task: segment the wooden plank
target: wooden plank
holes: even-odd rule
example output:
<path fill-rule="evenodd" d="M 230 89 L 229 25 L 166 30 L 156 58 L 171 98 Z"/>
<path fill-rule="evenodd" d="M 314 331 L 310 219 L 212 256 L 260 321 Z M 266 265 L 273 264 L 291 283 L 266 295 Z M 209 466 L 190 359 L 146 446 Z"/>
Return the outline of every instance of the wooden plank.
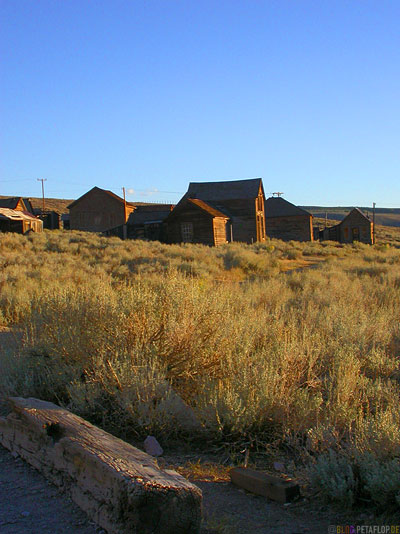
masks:
<path fill-rule="evenodd" d="M 234 468 L 230 470 L 230 476 L 232 483 L 250 492 L 267 497 L 278 502 L 283 503 L 289 502 L 300 495 L 299 485 L 293 482 L 285 480 L 279 477 L 273 476 L 247 468 Z"/>
<path fill-rule="evenodd" d="M 201 520 L 201 490 L 174 471 L 159 469 L 156 460 L 140 450 L 96 427 L 70 412 L 51 403 L 34 399 L 11 398 L 10 403 L 14 411 L 5 418 L 0 418 L 0 442 L 11 451 L 18 454 L 45 475 L 48 479 L 68 492 L 76 503 L 95 521 L 111 534 L 165 534 L 198 533 Z"/>

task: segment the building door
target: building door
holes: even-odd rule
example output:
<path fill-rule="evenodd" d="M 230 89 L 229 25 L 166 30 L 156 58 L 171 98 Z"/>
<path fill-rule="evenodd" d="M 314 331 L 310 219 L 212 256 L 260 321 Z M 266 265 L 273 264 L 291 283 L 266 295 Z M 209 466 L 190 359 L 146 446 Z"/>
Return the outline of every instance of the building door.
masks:
<path fill-rule="evenodd" d="M 181 237 L 183 242 L 192 242 L 193 240 L 193 223 L 191 222 L 182 222 L 181 225 Z"/>
<path fill-rule="evenodd" d="M 359 227 L 353 227 L 352 230 L 352 238 L 353 242 L 355 241 L 359 241 L 360 236 L 359 233 Z"/>

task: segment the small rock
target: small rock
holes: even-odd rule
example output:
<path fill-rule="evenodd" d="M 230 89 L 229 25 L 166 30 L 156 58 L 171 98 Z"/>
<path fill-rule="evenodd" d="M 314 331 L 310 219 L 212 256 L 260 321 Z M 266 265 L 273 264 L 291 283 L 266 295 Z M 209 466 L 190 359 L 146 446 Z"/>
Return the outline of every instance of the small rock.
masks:
<path fill-rule="evenodd" d="M 144 447 L 146 452 L 152 456 L 160 456 L 163 454 L 163 450 L 156 438 L 153 436 L 147 436 L 147 437 L 144 442 Z"/>
<path fill-rule="evenodd" d="M 25 517 L 29 517 L 31 515 L 29 511 L 22 511 L 21 514 L 21 516 Z"/>
<path fill-rule="evenodd" d="M 280 471 L 280 472 L 284 471 L 285 468 L 283 463 L 279 462 L 275 462 L 274 461 L 273 466 L 276 471 Z"/>

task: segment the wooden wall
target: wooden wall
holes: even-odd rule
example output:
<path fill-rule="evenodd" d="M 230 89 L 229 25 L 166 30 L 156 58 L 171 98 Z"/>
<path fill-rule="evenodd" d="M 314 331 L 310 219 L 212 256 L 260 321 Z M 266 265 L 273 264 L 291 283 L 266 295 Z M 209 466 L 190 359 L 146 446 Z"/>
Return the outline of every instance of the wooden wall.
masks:
<path fill-rule="evenodd" d="M 117 199 L 101 190 L 95 190 L 90 192 L 70 208 L 70 228 L 87 231 L 100 232 L 125 224 L 125 216 L 124 205 Z M 132 206 L 127 205 L 127 218 L 133 210 Z"/>
<path fill-rule="evenodd" d="M 218 245 L 226 242 L 226 219 L 219 217 L 213 217 L 208 213 L 202 210 L 187 201 L 186 203 L 178 207 L 176 212 L 171 215 L 166 222 L 167 228 L 167 243 L 180 243 L 184 242 L 182 235 L 182 224 L 191 223 L 193 227 L 193 237 L 190 242 L 195 243 L 199 243 L 211 246 Z"/>
<path fill-rule="evenodd" d="M 227 233 L 229 228 L 229 221 L 221 217 L 214 217 L 213 220 L 214 243 L 215 247 L 226 243 L 228 239 Z"/>
<path fill-rule="evenodd" d="M 0 232 L 13 232 L 23 234 L 32 231 L 40 234 L 43 230 L 43 224 L 41 220 L 34 220 L 36 219 L 28 220 L 9 220 L 0 220 Z"/>
<path fill-rule="evenodd" d="M 351 243 L 355 241 L 359 241 L 368 244 L 373 244 L 373 223 L 364 217 L 361 213 L 354 209 L 339 225 L 340 231 L 340 242 L 345 243 Z"/>
<path fill-rule="evenodd" d="M 247 243 L 256 242 L 257 240 L 256 210 L 255 199 L 229 199 L 227 200 L 221 200 L 213 203 L 213 206 L 231 217 L 233 240 L 237 242 L 243 242 Z"/>
<path fill-rule="evenodd" d="M 294 215 L 296 216 L 278 217 L 267 217 L 266 222 L 266 233 L 268 237 L 279 239 L 286 241 L 294 240 L 297 241 L 313 241 L 313 235 L 312 216 L 308 215 Z"/>

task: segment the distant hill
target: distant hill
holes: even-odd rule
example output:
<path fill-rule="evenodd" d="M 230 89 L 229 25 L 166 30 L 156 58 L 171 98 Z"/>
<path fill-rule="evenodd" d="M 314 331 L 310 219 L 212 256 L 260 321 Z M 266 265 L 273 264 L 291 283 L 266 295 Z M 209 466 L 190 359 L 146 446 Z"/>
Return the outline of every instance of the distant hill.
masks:
<path fill-rule="evenodd" d="M 344 218 L 354 206 L 346 207 L 333 207 L 311 206 L 300 206 L 304 209 L 310 212 L 313 216 L 321 219 L 325 219 L 325 215 L 329 219 L 340 221 L 344 219 Z M 380 225 L 400 227 L 400 208 L 375 208 L 375 222 Z M 372 207 L 359 207 L 363 212 L 369 215 L 372 221 Z"/>

